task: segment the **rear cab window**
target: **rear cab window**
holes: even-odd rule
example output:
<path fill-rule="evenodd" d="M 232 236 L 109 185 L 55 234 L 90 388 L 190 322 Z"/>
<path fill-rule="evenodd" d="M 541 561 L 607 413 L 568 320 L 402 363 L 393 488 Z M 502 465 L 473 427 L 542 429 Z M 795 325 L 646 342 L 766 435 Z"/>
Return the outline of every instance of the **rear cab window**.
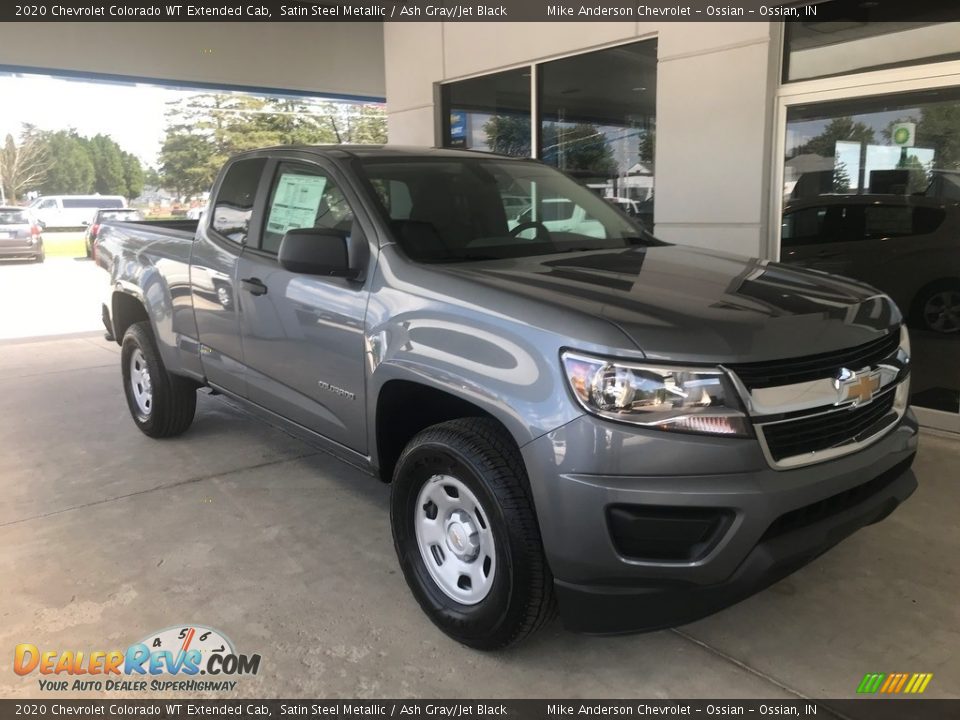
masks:
<path fill-rule="evenodd" d="M 24 211 L 16 209 L 0 209 L 0 225 L 18 225 L 29 224 L 28 217 Z"/>
<path fill-rule="evenodd" d="M 210 214 L 210 227 L 219 235 L 230 241 L 240 244 L 246 242 L 255 199 L 267 158 L 248 158 L 233 162 L 227 169 Z"/>

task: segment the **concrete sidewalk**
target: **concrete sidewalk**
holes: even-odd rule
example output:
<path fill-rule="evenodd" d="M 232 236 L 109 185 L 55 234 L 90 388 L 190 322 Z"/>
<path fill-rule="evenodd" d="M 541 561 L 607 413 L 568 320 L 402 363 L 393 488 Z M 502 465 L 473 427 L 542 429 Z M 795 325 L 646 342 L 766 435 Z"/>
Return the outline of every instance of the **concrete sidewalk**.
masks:
<path fill-rule="evenodd" d="M 122 392 L 117 346 L 93 334 L 0 344 L 0 498 L 0 697 L 39 697 L 38 673 L 22 678 L 11 671 L 14 645 L 29 642 L 43 649 L 108 650 L 123 648 L 159 629 L 198 622 L 222 630 L 241 652 L 263 656 L 259 676 L 239 679 L 234 695 L 284 697 L 771 697 L 851 697 L 865 672 L 934 672 L 928 697 L 960 697 L 960 525 L 959 444 L 926 432 L 916 467 L 921 489 L 887 521 L 863 530 L 800 572 L 737 606 L 679 630 L 616 638 L 594 638 L 568 634 L 556 623 L 522 647 L 500 654 L 480 654 L 448 640 L 421 614 L 398 569 L 389 532 L 387 487 L 240 411 L 221 399 L 201 394 L 195 425 L 181 438 L 156 442 L 143 436 L 130 421 Z"/>

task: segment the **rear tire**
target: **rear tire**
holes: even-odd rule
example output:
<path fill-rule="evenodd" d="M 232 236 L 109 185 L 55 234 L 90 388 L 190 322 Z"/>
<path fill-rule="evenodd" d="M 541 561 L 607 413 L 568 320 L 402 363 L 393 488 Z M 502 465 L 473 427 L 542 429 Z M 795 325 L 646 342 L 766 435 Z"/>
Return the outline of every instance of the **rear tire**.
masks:
<path fill-rule="evenodd" d="M 123 383 L 128 406 L 135 423 L 140 430 L 150 437 L 161 438 L 179 435 L 189 428 L 194 418 L 196 405 L 196 385 L 187 379 L 168 373 L 159 354 L 149 323 L 145 321 L 132 324 L 123 336 L 121 356 Z"/>
<path fill-rule="evenodd" d="M 35 263 L 43 263 L 45 260 L 45 250 L 42 244 L 38 253 L 34 258 Z"/>
<path fill-rule="evenodd" d="M 553 580 L 547 565 L 524 466 L 515 444 L 499 424 L 487 418 L 467 418 L 438 424 L 422 431 L 407 446 L 397 464 L 391 491 L 391 521 L 396 552 L 410 589 L 428 617 L 445 633 L 462 644 L 481 650 L 498 650 L 520 641 L 539 629 L 555 614 Z"/>

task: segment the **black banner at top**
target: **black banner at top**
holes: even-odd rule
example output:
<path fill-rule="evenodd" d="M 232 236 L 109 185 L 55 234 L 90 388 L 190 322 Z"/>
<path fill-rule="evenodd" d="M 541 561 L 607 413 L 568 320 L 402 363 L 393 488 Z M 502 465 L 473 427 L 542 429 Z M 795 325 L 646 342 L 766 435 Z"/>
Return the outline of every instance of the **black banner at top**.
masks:
<path fill-rule="evenodd" d="M 771 0 L 737 0 L 729 2 L 710 2 L 706 0 L 490 0 L 418 0 L 411 2 L 372 0 L 337 1 L 333 0 L 186 0 L 119 2 L 115 0 L 36 0 L 0 4 L 0 22 L 59 22 L 206 22 L 239 21 L 248 22 L 373 21 L 377 22 L 428 21 L 444 22 L 507 21 L 607 22 L 612 21 L 763 21 L 892 20 L 909 5 L 911 20 L 917 19 L 917 6 L 923 6 L 923 19 L 931 21 L 960 20 L 960 3 L 955 0 L 921 0 L 904 4 L 902 0 L 851 4 L 845 0 L 813 0 L 798 2 Z"/>

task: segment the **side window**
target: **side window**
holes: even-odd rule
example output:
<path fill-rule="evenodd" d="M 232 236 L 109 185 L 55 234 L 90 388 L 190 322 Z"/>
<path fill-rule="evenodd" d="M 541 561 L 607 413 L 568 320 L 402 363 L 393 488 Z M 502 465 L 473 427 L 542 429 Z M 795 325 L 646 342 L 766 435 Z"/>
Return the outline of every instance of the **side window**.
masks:
<path fill-rule="evenodd" d="M 828 207 L 808 207 L 785 213 L 782 220 L 781 237 L 783 247 L 792 247 L 858 240 L 863 240 L 864 216 L 861 207 L 838 205 L 832 205 Z"/>
<path fill-rule="evenodd" d="M 353 212 L 339 187 L 331 177 L 319 168 L 289 164 L 281 164 L 275 178 L 267 210 L 267 218 L 261 242 L 261 249 L 274 254 L 278 252 L 284 234 L 290 230 L 304 228 L 321 228 L 342 230 L 349 232 L 353 223 Z"/>
<path fill-rule="evenodd" d="M 914 209 L 907 205 L 867 205 L 865 209 L 865 237 L 870 239 L 905 236 L 913 233 L 913 223 Z"/>
<path fill-rule="evenodd" d="M 246 241 L 255 198 L 260 179 L 266 162 L 266 158 L 252 158 L 238 161 L 230 166 L 221 185 L 211 214 L 211 227 L 219 234 L 237 243 L 242 243 Z"/>
<path fill-rule="evenodd" d="M 39 209 L 52 209 L 56 207 L 56 201 L 52 199 L 48 199 L 43 201 L 38 205 Z"/>
<path fill-rule="evenodd" d="M 412 199 L 409 186 L 403 180 L 380 178 L 375 178 L 370 181 L 375 191 L 383 204 L 392 220 L 404 220 L 409 219 L 412 206 Z"/>
<path fill-rule="evenodd" d="M 923 207 L 916 207 L 914 210 L 912 228 L 912 233 L 916 235 L 924 235 L 934 233 L 944 221 L 946 217 L 946 213 L 943 209 Z"/>

